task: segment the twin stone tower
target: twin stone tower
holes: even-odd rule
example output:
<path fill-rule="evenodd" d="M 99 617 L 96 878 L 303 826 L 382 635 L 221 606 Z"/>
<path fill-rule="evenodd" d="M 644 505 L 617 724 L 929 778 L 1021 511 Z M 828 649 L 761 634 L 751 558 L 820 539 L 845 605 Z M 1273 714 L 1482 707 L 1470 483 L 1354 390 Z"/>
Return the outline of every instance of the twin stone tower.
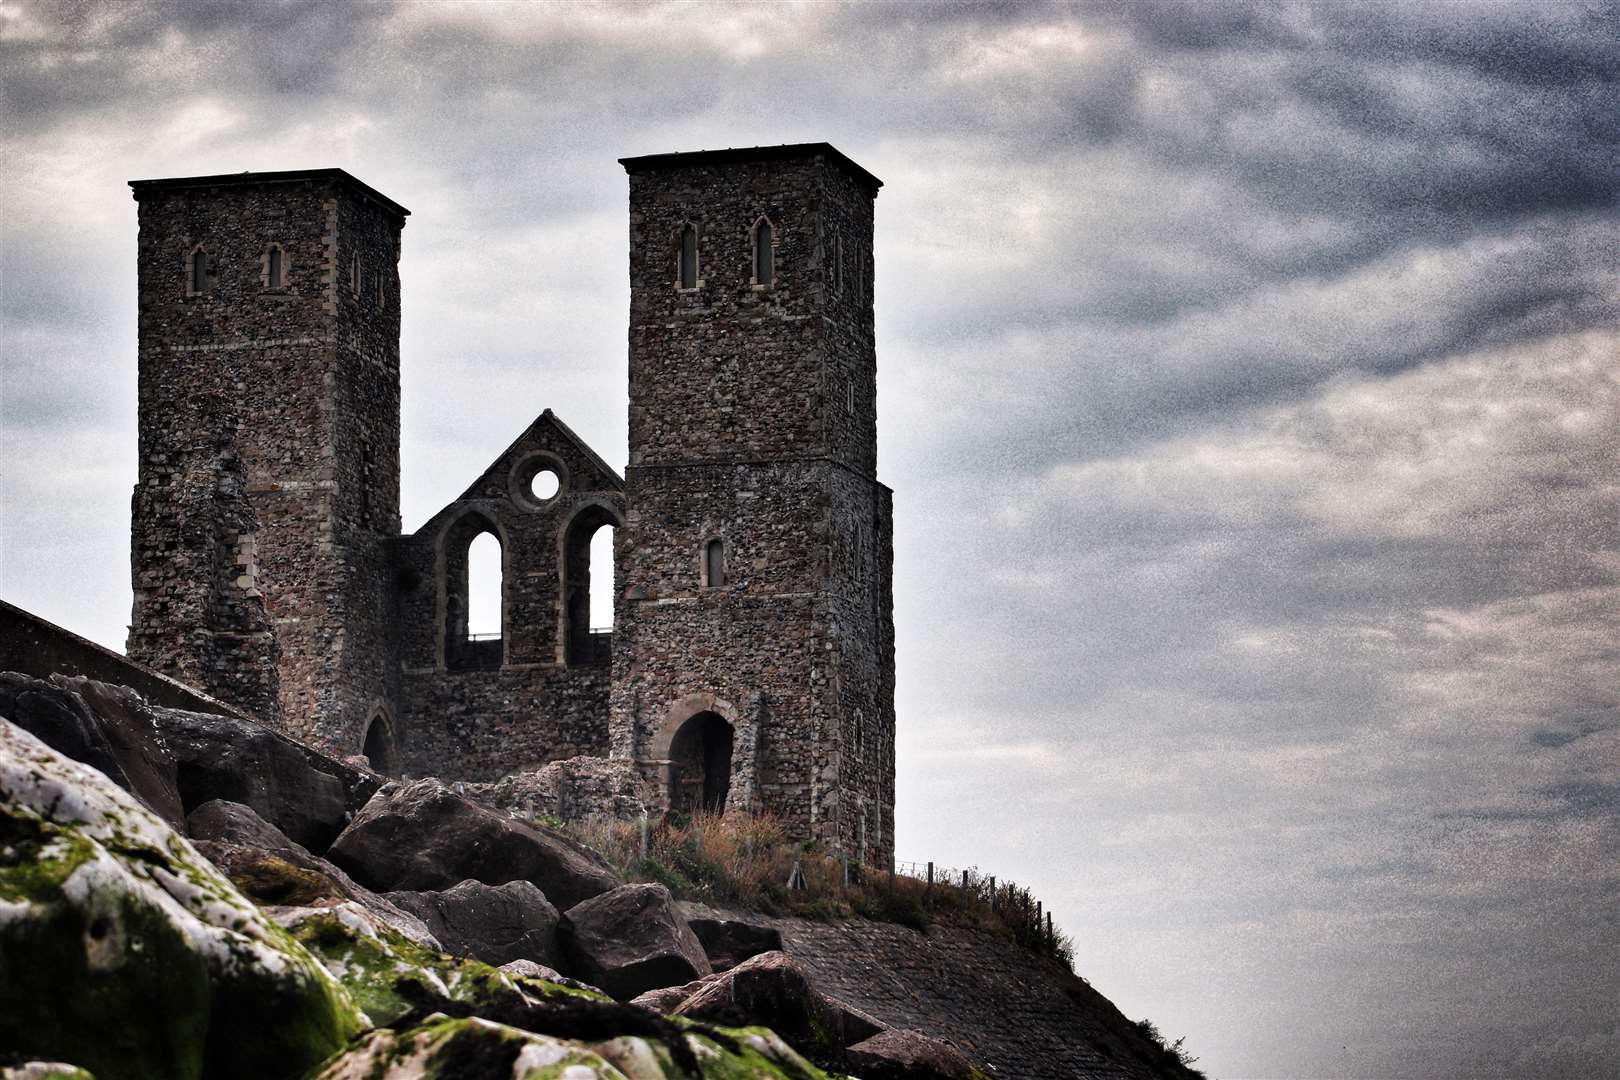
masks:
<path fill-rule="evenodd" d="M 395 773 L 480 781 L 556 763 L 563 773 L 626 787 L 653 810 L 770 811 L 791 834 L 879 865 L 892 860 L 895 746 L 891 491 L 876 480 L 873 222 L 879 180 L 826 143 L 629 157 L 629 459 L 623 479 L 547 409 L 453 502 L 408 536 L 400 525 L 400 242 L 408 210 L 339 169 L 132 181 L 139 214 L 139 478 L 133 499 L 131 656 L 305 739 Z M 500 542 L 500 634 L 469 635 L 469 546 L 486 533 Z M 614 622 L 610 632 L 589 626 L 590 574 L 613 574 Z M 591 565 L 590 538 L 603 526 L 614 527 L 613 567 Z"/>

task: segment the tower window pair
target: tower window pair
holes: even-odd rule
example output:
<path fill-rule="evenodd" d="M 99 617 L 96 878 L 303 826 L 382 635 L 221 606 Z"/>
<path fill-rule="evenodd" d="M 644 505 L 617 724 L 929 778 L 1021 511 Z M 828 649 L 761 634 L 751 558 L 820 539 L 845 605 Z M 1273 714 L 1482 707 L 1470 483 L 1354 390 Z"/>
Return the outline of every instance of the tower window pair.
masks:
<path fill-rule="evenodd" d="M 751 231 L 751 283 L 756 286 L 773 284 L 775 275 L 774 254 L 774 230 L 769 220 L 763 216 L 756 221 Z M 695 224 L 687 223 L 681 227 L 677 252 L 677 287 L 683 290 L 696 289 L 700 284 L 699 233 Z"/>

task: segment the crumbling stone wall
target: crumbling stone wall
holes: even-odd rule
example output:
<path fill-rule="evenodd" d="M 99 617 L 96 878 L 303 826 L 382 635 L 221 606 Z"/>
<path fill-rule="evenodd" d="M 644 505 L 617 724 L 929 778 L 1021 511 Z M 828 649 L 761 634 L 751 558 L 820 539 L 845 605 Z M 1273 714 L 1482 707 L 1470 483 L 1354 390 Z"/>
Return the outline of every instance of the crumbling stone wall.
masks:
<path fill-rule="evenodd" d="M 405 772 L 484 781 L 561 758 L 607 754 L 611 646 L 588 627 L 590 571 L 612 573 L 612 567 L 589 567 L 588 546 L 595 529 L 623 521 L 624 497 L 621 479 L 548 409 L 461 495 L 411 535 L 398 539 L 394 552 L 395 629 L 401 674 L 400 714 Z M 472 540 L 486 531 L 499 539 L 502 553 L 502 631 L 497 640 L 468 640 L 467 549 Z M 530 483 L 542 469 L 556 474 L 559 487 L 549 499 L 536 497 Z"/>
<path fill-rule="evenodd" d="M 733 732 L 732 771 L 752 782 L 732 785 L 729 807 L 748 801 L 779 816 L 792 833 L 854 852 L 863 837 L 873 862 L 892 858 L 893 657 L 889 589 L 889 493 L 875 479 L 875 360 L 870 259 L 876 179 L 824 144 L 630 159 L 630 450 L 626 481 L 630 511 L 619 549 L 622 588 L 615 651 L 612 751 L 638 761 L 655 804 L 669 805 L 681 765 L 670 756 L 675 734 L 696 709 L 721 715 Z M 678 273 L 679 238 L 689 225 L 699 232 L 699 280 L 686 289 Z M 761 221 L 769 221 L 774 241 L 774 278 L 762 283 L 752 238 Z M 724 584 L 710 582 L 703 553 L 713 539 L 724 546 Z M 852 750 L 858 724 L 862 750 Z"/>
<path fill-rule="evenodd" d="M 368 715 L 393 697 L 396 681 L 387 657 L 387 536 L 398 532 L 398 255 L 405 210 L 338 170 L 132 182 L 139 211 L 139 473 L 132 520 L 134 599 L 129 655 L 301 735 L 349 753 L 359 749 Z"/>

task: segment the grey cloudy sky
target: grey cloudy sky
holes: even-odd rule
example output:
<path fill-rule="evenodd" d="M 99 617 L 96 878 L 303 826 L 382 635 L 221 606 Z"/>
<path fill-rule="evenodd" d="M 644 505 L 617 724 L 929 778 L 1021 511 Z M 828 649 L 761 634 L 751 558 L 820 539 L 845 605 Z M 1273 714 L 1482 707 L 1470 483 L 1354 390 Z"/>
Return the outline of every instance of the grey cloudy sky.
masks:
<path fill-rule="evenodd" d="M 134 209 L 127 179 L 338 165 L 413 209 L 404 239 L 404 521 L 413 530 L 548 406 L 614 463 L 625 460 L 626 154 L 827 139 L 884 179 L 877 236 L 881 476 L 896 489 L 900 857 L 979 867 L 1033 885 L 1077 942 L 1078 969 L 1133 1017 L 1151 1017 L 1218 1077 L 1612 1077 L 1620 1065 L 1620 511 L 1620 163 L 1620 5 L 1551 3 L 652 6 L 24 3 L 0 3 L 3 416 L 0 451 L 0 596 L 118 648 L 129 612 L 127 528 L 135 449 Z"/>

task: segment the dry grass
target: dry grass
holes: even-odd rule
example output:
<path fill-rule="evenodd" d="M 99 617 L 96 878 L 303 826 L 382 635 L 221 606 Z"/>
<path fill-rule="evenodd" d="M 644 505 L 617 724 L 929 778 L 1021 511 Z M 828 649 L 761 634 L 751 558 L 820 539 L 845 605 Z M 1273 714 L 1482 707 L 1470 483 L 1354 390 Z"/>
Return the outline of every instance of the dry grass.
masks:
<path fill-rule="evenodd" d="M 966 886 L 928 883 L 874 868 L 851 865 L 847 884 L 844 864 L 816 844 L 790 844 L 780 824 L 771 816 L 697 814 L 686 820 L 651 825 L 643 857 L 639 823 L 608 820 L 563 825 L 564 829 L 608 858 L 627 880 L 661 882 L 678 898 L 778 915 L 826 920 L 856 916 L 926 930 L 934 920 L 976 926 L 1006 935 L 1033 952 L 1053 956 L 1072 968 L 1072 945 L 1060 931 L 1052 941 L 1035 921 L 1035 902 L 1028 890 L 1009 884 L 998 885 L 993 904 L 987 881 L 969 870 Z M 796 860 L 807 887 L 791 890 L 786 886 Z"/>

